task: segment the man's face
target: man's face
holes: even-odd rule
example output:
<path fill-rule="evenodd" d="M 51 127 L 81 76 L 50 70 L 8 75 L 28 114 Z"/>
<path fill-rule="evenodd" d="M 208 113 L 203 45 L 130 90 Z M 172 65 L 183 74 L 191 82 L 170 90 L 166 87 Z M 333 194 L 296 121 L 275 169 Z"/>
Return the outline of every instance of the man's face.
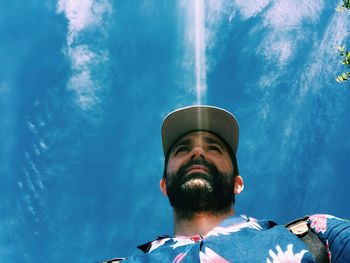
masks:
<path fill-rule="evenodd" d="M 228 151 L 225 144 L 219 137 L 212 133 L 204 131 L 196 131 L 188 134 L 179 139 L 173 146 L 170 153 L 168 164 L 166 170 L 166 191 L 172 206 L 177 209 L 187 211 L 197 212 L 204 211 L 219 212 L 224 210 L 231 206 L 234 195 L 234 179 L 232 162 Z"/>

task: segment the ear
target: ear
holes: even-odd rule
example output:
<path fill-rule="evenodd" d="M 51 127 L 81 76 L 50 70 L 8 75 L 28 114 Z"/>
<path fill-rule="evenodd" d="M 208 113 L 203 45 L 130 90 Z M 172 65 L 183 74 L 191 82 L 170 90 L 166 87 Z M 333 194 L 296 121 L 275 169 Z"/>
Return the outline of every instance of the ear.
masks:
<path fill-rule="evenodd" d="M 243 191 L 244 187 L 244 183 L 243 178 L 239 175 L 238 174 L 235 178 L 234 187 L 234 194 L 238 195 L 239 194 Z"/>
<path fill-rule="evenodd" d="M 160 189 L 163 194 L 163 195 L 167 196 L 166 183 L 166 181 L 163 177 L 160 181 L 159 185 L 160 187 Z"/>

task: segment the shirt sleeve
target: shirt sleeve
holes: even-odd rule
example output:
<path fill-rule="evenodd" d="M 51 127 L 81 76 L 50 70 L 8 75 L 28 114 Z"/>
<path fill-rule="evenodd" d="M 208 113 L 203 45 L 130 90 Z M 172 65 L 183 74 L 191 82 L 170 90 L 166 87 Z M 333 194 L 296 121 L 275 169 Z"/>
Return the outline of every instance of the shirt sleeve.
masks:
<path fill-rule="evenodd" d="M 308 222 L 310 227 L 320 239 L 324 244 L 328 252 L 330 262 L 335 263 L 350 262 L 350 221 L 342 219 L 329 215 L 320 215 L 313 215 L 309 217 Z"/>

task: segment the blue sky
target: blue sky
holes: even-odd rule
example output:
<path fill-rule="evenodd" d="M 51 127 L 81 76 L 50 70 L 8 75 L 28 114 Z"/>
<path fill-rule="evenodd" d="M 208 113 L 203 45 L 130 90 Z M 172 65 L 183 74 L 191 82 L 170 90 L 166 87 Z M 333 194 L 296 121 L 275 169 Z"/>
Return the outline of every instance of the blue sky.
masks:
<path fill-rule="evenodd" d="M 59 0 L 40 3 L 33 1 L 6 1 L 0 15 L 2 38 L 0 45 L 0 128 L 0 259 L 9 262 L 90 262 L 137 253 L 135 246 L 159 235 L 172 233 L 172 212 L 167 200 L 158 190 L 158 183 L 164 169 L 159 127 L 167 113 L 179 107 L 201 103 L 223 107 L 235 114 L 240 124 L 240 139 L 238 159 L 241 174 L 245 180 L 245 190 L 237 199 L 236 212 L 258 218 L 269 218 L 281 223 L 312 213 L 328 213 L 348 219 L 348 164 L 350 160 L 350 84 L 338 84 L 334 79 L 343 69 L 336 51 L 336 45 L 349 43 L 350 14 L 334 12 L 338 2 L 307 0 L 252 0 L 164 1 Z"/>

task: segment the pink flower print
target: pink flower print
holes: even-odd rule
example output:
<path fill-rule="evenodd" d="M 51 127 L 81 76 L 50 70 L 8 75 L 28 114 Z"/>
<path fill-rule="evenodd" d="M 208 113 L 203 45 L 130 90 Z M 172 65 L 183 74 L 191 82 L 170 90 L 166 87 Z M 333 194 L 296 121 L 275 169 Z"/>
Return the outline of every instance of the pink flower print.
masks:
<path fill-rule="evenodd" d="M 194 241 L 190 238 L 182 237 L 178 237 L 180 238 L 173 238 L 174 244 L 169 247 L 172 247 L 174 249 L 178 247 L 184 246 L 188 245 L 193 244 L 196 242 Z"/>
<path fill-rule="evenodd" d="M 187 253 L 181 253 L 179 254 L 174 258 L 173 263 L 180 263 L 185 257 Z"/>
<path fill-rule="evenodd" d="M 228 261 L 219 255 L 209 248 L 206 247 L 204 250 L 205 252 L 200 251 L 200 262 L 203 263 L 229 263 L 229 261 Z"/>
<path fill-rule="evenodd" d="M 202 240 L 202 237 L 198 235 L 194 236 L 193 235 L 190 239 L 194 241 L 194 242 L 198 242 Z"/>
<path fill-rule="evenodd" d="M 289 244 L 286 251 L 282 251 L 281 247 L 280 246 L 276 246 L 276 250 L 277 252 L 276 254 L 273 250 L 269 250 L 269 254 L 272 260 L 272 262 L 268 257 L 267 259 L 267 263 L 300 263 L 304 255 L 307 251 L 308 250 L 302 250 L 298 253 L 294 254 L 293 251 L 293 245 L 291 244 Z"/>
<path fill-rule="evenodd" d="M 331 263 L 331 251 L 329 249 L 329 243 L 327 239 L 326 242 L 326 249 L 328 253 L 329 261 Z"/>
<path fill-rule="evenodd" d="M 241 229 L 248 228 L 259 230 L 263 229 L 262 228 L 257 222 L 252 222 L 254 221 L 250 222 L 246 222 L 223 227 L 219 226 L 216 227 L 205 236 L 205 237 L 223 235 L 228 235 L 231 233 L 233 233 L 241 231 Z"/>
<path fill-rule="evenodd" d="M 309 220 L 310 218 L 311 222 L 310 227 L 314 229 L 317 233 L 322 233 L 322 234 L 326 232 L 327 230 L 327 216 L 325 215 L 312 215 L 314 216 L 310 216 Z"/>

